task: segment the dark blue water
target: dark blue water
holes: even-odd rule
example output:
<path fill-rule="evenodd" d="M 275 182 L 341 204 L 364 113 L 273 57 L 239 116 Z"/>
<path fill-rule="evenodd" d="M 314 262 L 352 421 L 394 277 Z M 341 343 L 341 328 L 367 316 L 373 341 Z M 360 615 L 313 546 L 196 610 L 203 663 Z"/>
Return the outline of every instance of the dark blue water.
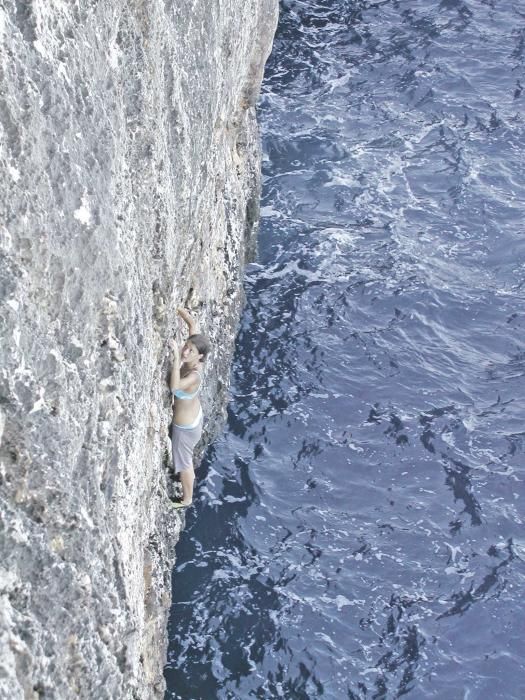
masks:
<path fill-rule="evenodd" d="M 263 698 L 391 699 L 404 696 L 445 700 L 517 700 L 525 697 L 525 528 L 524 450 L 525 442 L 525 127 L 525 4 L 521 2 L 455 1 L 366 2 L 284 1 L 274 51 L 267 69 L 260 112 L 265 155 L 263 217 L 258 260 L 246 272 L 247 305 L 238 337 L 227 429 L 208 454 L 201 468 L 197 507 L 189 513 L 174 572 L 166 698 L 192 700 Z"/>

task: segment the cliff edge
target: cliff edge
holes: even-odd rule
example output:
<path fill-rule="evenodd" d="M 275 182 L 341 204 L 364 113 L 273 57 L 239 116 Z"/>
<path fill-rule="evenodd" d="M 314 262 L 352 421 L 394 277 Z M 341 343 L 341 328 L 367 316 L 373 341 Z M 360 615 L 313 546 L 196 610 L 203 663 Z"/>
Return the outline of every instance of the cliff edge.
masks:
<path fill-rule="evenodd" d="M 242 267 L 253 249 L 258 217 L 260 154 L 254 107 L 277 20 L 277 0 L 118 1 L 81 0 L 77 3 L 47 3 L 37 0 L 0 7 L 0 162 L 1 310 L 2 344 L 0 388 L 0 699 L 145 699 L 162 697 L 171 569 L 181 521 L 168 505 L 173 486 L 168 454 L 169 401 L 167 343 L 179 327 L 175 311 L 178 304 L 188 304 L 215 346 L 207 368 L 203 401 L 210 433 L 224 405 L 235 329 L 242 303 Z"/>

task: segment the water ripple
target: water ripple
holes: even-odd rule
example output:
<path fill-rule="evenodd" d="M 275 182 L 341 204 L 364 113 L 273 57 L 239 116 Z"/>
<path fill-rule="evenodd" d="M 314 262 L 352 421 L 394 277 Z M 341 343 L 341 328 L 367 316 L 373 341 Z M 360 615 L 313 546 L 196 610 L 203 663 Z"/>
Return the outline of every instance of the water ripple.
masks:
<path fill-rule="evenodd" d="M 395 2 L 285 0 L 261 102 L 265 176 L 259 256 L 246 275 L 247 305 L 238 336 L 227 431 L 207 455 L 200 474 L 199 504 L 179 545 L 173 589 L 167 699 L 253 698 L 385 700 L 400 698 L 525 698 L 521 601 L 525 585 L 524 478 L 525 311 L 523 122 L 524 18 L 517 5 L 463 0 Z"/>

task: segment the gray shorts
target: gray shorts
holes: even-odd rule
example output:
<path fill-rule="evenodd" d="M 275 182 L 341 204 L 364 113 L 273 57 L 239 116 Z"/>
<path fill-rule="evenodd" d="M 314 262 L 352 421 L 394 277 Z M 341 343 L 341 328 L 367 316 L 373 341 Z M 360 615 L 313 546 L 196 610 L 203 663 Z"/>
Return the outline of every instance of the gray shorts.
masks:
<path fill-rule="evenodd" d="M 194 448 L 201 438 L 203 423 L 202 418 L 197 425 L 191 428 L 180 427 L 173 423 L 172 426 L 172 450 L 173 466 L 176 473 L 187 470 L 193 467 L 193 452 Z"/>

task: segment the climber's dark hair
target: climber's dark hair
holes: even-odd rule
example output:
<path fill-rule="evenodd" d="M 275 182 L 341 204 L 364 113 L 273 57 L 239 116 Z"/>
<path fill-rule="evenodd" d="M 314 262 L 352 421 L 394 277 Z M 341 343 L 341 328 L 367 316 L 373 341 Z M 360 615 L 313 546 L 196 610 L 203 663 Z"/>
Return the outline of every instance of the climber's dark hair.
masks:
<path fill-rule="evenodd" d="M 202 358 L 202 362 L 204 362 L 211 349 L 211 343 L 207 336 L 200 334 L 194 334 L 189 337 L 187 341 L 191 341 L 194 344 Z"/>

